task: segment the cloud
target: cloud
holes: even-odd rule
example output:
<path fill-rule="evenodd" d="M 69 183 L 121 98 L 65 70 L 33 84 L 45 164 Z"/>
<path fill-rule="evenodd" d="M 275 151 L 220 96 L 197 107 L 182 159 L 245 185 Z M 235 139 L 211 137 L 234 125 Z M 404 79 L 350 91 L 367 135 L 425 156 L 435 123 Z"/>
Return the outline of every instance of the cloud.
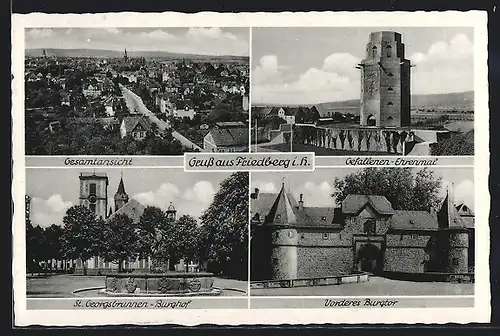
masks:
<path fill-rule="evenodd" d="M 307 207 L 331 207 L 335 205 L 334 199 L 331 196 L 334 190 L 332 185 L 325 181 L 318 183 L 307 181 L 303 186 L 298 188 L 298 192 L 303 194 L 304 205 Z"/>
<path fill-rule="evenodd" d="M 209 55 L 226 55 L 249 56 L 249 41 L 244 29 L 240 31 L 217 27 L 213 28 L 186 28 L 125 29 L 110 27 L 108 28 L 73 28 L 29 29 L 26 33 L 26 48 L 59 48 L 74 49 L 83 48 L 121 50 L 125 48 L 130 51 L 165 51 L 177 53 L 204 54 Z"/>
<path fill-rule="evenodd" d="M 412 70 L 412 91 L 417 94 L 436 93 L 443 93 L 467 91 L 473 90 L 474 86 L 473 65 L 473 44 L 467 36 L 463 34 L 458 34 L 448 41 L 439 41 L 431 45 L 426 52 L 417 52 L 411 55 L 410 59 L 415 66 Z"/>
<path fill-rule="evenodd" d="M 45 38 L 53 36 L 54 33 L 52 29 L 44 28 L 38 29 L 40 28 L 34 28 L 32 29 L 26 29 L 26 32 L 27 38 L 37 39 L 41 38 Z"/>
<path fill-rule="evenodd" d="M 121 33 L 121 30 L 117 28 L 113 27 L 109 27 L 111 28 L 105 28 L 105 32 L 106 31 L 109 33 L 113 34 L 117 34 Z"/>
<path fill-rule="evenodd" d="M 62 225 L 62 220 L 65 214 L 67 209 L 73 205 L 72 202 L 63 200 L 61 195 L 55 194 L 46 199 L 33 197 L 31 203 L 31 212 L 30 214 L 33 225 L 39 225 L 44 228 L 53 224 Z"/>
<path fill-rule="evenodd" d="M 191 188 L 182 191 L 175 185 L 171 183 L 163 183 L 158 189 L 154 191 L 145 192 L 134 195 L 133 198 L 140 202 L 141 204 L 155 206 L 165 210 L 166 210 L 171 201 L 175 207 L 179 216 L 186 214 L 195 217 L 199 217 L 205 209 L 206 210 L 213 200 L 214 194 L 217 192 L 211 182 L 205 181 L 199 181 Z"/>
<path fill-rule="evenodd" d="M 445 179 L 442 183 L 442 187 L 440 191 L 441 198 L 445 198 L 447 190 L 450 190 L 453 195 L 453 201 L 455 205 L 462 203 L 464 203 L 473 210 L 475 205 L 474 192 L 474 183 L 470 180 L 463 180 L 457 183 L 453 183 Z"/>
<path fill-rule="evenodd" d="M 300 197 L 300 194 L 303 194 L 304 205 L 307 207 L 331 207 L 335 205 L 334 199 L 331 196 L 334 190 L 332 185 L 325 181 L 316 183 L 314 182 L 308 181 L 297 187 L 293 187 L 291 191 L 294 198 L 298 201 Z M 252 180 L 252 192 L 254 188 L 258 188 L 260 193 L 278 193 L 281 186 L 277 187 L 273 182 L 262 180 Z M 285 184 L 285 189 L 288 189 L 288 183 Z"/>
<path fill-rule="evenodd" d="M 425 53 L 417 52 L 410 56 L 410 60 L 411 60 L 418 65 L 423 65 L 427 63 L 449 62 L 450 61 L 467 59 L 468 58 L 472 58 L 473 54 L 473 44 L 465 34 L 457 34 L 449 41 L 440 41 L 433 43 Z"/>
<path fill-rule="evenodd" d="M 357 93 L 359 96 L 359 75 L 354 66 L 360 61 L 353 55 L 346 53 L 334 53 L 325 58 L 321 68 L 312 67 L 302 73 L 291 76 L 284 71 L 285 67 L 280 65 L 276 55 L 266 55 L 261 58 L 258 65 L 254 69 L 252 73 L 252 100 L 258 103 L 304 104 L 313 104 L 322 102 L 355 98 Z"/>
<path fill-rule="evenodd" d="M 279 190 L 277 188 L 272 182 L 269 182 L 258 180 L 253 181 L 252 179 L 252 192 L 253 190 L 253 189 L 258 188 L 260 193 L 278 193 Z"/>
<path fill-rule="evenodd" d="M 140 34 L 140 37 L 147 40 L 158 41 L 174 41 L 179 39 L 179 38 L 167 32 L 160 29 L 149 32 L 144 32 Z M 133 38 L 134 34 L 128 33 L 129 37 L 131 34 Z"/>
<path fill-rule="evenodd" d="M 191 27 L 186 34 L 187 38 L 198 39 L 225 39 L 233 41 L 237 41 L 237 37 L 235 35 L 228 32 L 223 32 L 220 27 L 201 28 L 197 28 Z"/>

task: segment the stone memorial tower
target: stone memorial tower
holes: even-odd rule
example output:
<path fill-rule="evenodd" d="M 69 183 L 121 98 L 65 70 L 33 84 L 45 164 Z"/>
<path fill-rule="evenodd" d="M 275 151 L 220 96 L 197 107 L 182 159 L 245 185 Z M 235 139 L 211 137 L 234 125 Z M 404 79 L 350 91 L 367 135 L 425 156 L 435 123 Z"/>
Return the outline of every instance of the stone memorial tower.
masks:
<path fill-rule="evenodd" d="M 360 126 L 389 127 L 410 126 L 410 61 L 405 58 L 405 50 L 400 33 L 390 31 L 372 32 L 366 47 L 366 55 L 358 67 L 361 71 L 361 93 Z"/>

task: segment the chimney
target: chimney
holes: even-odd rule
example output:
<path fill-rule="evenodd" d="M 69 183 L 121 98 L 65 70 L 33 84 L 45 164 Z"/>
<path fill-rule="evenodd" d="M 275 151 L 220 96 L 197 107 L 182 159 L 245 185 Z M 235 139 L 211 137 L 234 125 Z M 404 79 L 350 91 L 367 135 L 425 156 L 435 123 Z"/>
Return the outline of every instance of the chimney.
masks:
<path fill-rule="evenodd" d="M 303 194 L 300 194 L 298 205 L 299 210 L 303 210 L 304 204 L 303 198 Z"/>
<path fill-rule="evenodd" d="M 256 188 L 254 189 L 254 193 L 251 194 L 251 198 L 253 199 L 257 199 L 258 198 L 259 190 L 260 189 Z"/>

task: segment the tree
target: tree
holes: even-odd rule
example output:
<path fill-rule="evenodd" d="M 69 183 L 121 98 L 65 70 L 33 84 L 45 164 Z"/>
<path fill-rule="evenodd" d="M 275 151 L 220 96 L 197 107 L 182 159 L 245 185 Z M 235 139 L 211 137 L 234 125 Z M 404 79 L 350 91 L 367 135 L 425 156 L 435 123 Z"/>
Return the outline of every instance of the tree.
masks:
<path fill-rule="evenodd" d="M 44 246 L 44 238 L 43 229 L 39 226 L 33 226 L 28 219 L 26 222 L 26 264 L 28 271 L 32 272 L 37 271 L 40 269 L 39 263 L 45 259 Z"/>
<path fill-rule="evenodd" d="M 134 225 L 133 220 L 125 214 L 115 214 L 106 224 L 104 227 L 102 237 L 102 243 L 100 251 L 100 255 L 104 258 L 105 261 L 118 263 L 118 272 L 122 272 L 123 268 L 123 261 L 130 260 L 137 256 L 137 249 L 138 237 Z"/>
<path fill-rule="evenodd" d="M 201 236 L 197 221 L 192 217 L 188 215 L 184 215 L 179 218 L 175 224 L 175 229 L 179 238 L 179 241 L 177 255 L 185 260 L 186 266 L 186 271 L 189 270 L 187 266 L 191 260 L 197 259 L 199 256 L 200 244 L 200 240 Z"/>
<path fill-rule="evenodd" d="M 59 260 L 63 259 L 62 253 L 62 249 L 61 240 L 63 232 L 61 226 L 54 224 L 51 225 L 44 230 L 44 235 L 46 243 L 47 252 L 47 259 L 52 260 L 52 259 Z"/>
<path fill-rule="evenodd" d="M 431 147 L 431 155 L 441 156 L 446 155 L 474 155 L 474 135 L 473 130 L 465 134 L 460 133 L 453 135 L 448 139 L 439 141 Z"/>
<path fill-rule="evenodd" d="M 148 206 L 145 209 L 140 218 L 138 225 L 138 240 L 137 251 L 140 257 L 143 258 L 151 257 L 157 261 L 160 257 L 158 249 L 160 242 L 160 232 L 167 224 L 166 214 L 158 207 Z"/>
<path fill-rule="evenodd" d="M 92 257 L 98 255 L 100 249 L 102 229 L 104 226 L 103 220 L 97 218 L 93 212 L 84 206 L 80 205 L 76 205 L 68 209 L 63 219 L 64 226 L 61 239 L 63 255 L 68 259 L 80 259 L 83 265 L 83 270 L 85 275 L 87 274 L 86 261 Z"/>
<path fill-rule="evenodd" d="M 385 196 L 392 205 L 394 209 L 401 210 L 429 210 L 438 206 L 440 202 L 438 195 L 439 189 L 441 185 L 441 178 L 434 176 L 434 173 L 426 168 L 420 170 L 414 174 L 412 168 L 366 168 L 355 173 L 350 174 L 341 179 L 336 178 L 334 184 L 336 191 L 333 195 L 338 205 L 350 194 L 375 195 Z"/>
<path fill-rule="evenodd" d="M 222 182 L 218 191 L 215 195 L 212 203 L 201 217 L 202 231 L 202 249 L 201 254 L 205 258 L 223 274 L 240 278 L 245 280 L 247 276 L 247 266 L 248 236 L 247 228 L 248 222 L 248 172 L 236 172 Z"/>

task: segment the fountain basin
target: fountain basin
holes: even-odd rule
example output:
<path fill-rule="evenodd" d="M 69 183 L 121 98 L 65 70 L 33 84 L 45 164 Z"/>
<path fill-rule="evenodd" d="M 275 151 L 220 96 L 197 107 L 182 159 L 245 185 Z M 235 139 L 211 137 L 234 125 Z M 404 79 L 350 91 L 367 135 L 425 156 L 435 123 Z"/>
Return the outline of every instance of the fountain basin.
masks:
<path fill-rule="evenodd" d="M 155 295 L 159 294 L 166 295 L 170 294 L 175 295 L 187 296 L 192 295 L 217 295 L 221 293 L 213 288 L 214 280 L 212 273 L 202 272 L 197 273 L 171 272 L 167 273 L 135 273 L 111 274 L 106 276 L 104 293 L 112 295 Z"/>

